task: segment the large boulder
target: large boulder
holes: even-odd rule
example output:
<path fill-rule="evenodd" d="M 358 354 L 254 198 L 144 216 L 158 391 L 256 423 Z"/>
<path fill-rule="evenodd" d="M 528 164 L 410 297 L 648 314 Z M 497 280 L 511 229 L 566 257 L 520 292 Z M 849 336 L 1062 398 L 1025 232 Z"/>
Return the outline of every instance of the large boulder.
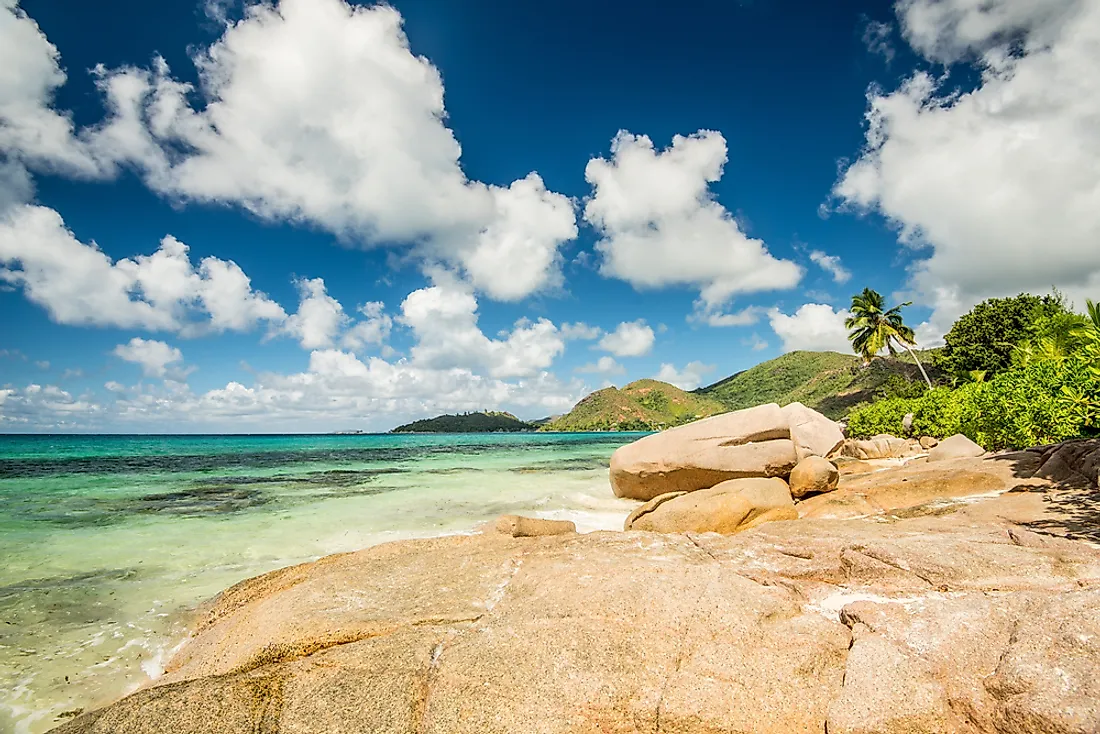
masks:
<path fill-rule="evenodd" d="M 610 479 L 615 496 L 643 500 L 648 500 L 669 492 L 705 489 L 734 478 L 787 476 L 797 462 L 796 446 L 790 439 L 790 427 L 786 416 L 777 404 L 768 404 L 708 418 L 643 438 L 616 450 L 610 460 Z"/>
<path fill-rule="evenodd" d="M 799 499 L 809 495 L 833 491 L 837 488 L 840 478 L 840 472 L 837 466 L 832 462 L 819 456 L 810 455 L 801 460 L 792 471 L 789 480 L 790 491 L 794 498 Z"/>
<path fill-rule="evenodd" d="M 780 478 L 749 478 L 729 480 L 711 488 L 688 493 L 682 492 L 659 496 L 634 511 L 628 518 L 624 530 L 643 530 L 663 533 L 706 532 L 733 534 L 767 522 L 798 518 L 787 484 Z"/>
<path fill-rule="evenodd" d="M 908 440 L 885 434 L 880 434 L 868 439 L 846 439 L 840 448 L 840 453 L 844 456 L 861 460 L 889 459 L 910 457 L 919 453 L 919 444 Z"/>
<path fill-rule="evenodd" d="M 982 447 L 964 435 L 956 434 L 945 439 L 928 451 L 928 461 L 933 462 L 964 458 L 975 458 L 984 455 L 985 451 Z"/>
<path fill-rule="evenodd" d="M 828 457 L 844 442 L 844 436 L 838 424 L 820 413 L 798 402 L 785 405 L 782 410 L 789 423 L 791 439 L 795 443 L 796 457 L 800 461 L 809 456 Z"/>

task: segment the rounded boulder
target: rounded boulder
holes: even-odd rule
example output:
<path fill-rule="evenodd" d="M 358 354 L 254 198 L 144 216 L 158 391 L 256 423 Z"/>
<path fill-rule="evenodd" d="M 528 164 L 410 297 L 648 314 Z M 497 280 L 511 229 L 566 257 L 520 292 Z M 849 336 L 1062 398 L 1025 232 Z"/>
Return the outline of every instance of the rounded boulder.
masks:
<path fill-rule="evenodd" d="M 780 478 L 747 478 L 725 481 L 711 488 L 687 493 L 673 493 L 655 498 L 633 512 L 625 523 L 624 530 L 642 530 L 662 533 L 707 532 L 734 534 L 767 522 L 798 519 L 787 483 Z"/>
<path fill-rule="evenodd" d="M 976 458 L 985 455 L 985 449 L 964 435 L 957 434 L 945 439 L 928 452 L 928 462 L 965 458 Z"/>
<path fill-rule="evenodd" d="M 840 474 L 838 467 L 832 462 L 819 456 L 808 456 L 800 461 L 792 471 L 789 480 L 790 491 L 793 497 L 797 499 L 813 494 L 819 494 L 835 490 L 839 484 Z"/>

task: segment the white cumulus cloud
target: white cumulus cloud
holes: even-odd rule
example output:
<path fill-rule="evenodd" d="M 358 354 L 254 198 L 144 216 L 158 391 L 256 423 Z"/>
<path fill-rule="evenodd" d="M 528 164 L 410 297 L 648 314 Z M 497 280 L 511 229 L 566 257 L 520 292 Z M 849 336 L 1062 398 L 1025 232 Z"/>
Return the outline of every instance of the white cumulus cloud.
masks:
<path fill-rule="evenodd" d="M 205 331 L 246 331 L 261 322 L 281 323 L 286 317 L 284 310 L 266 295 L 253 289 L 249 278 L 236 263 L 207 256 L 196 267 L 190 260 L 187 246 L 171 236 L 164 237 L 155 253 L 114 261 L 93 243 L 80 243 L 54 210 L 37 206 L 20 206 L 0 219 L 0 280 L 21 288 L 28 299 L 47 310 L 54 322 L 71 325 L 111 326 L 180 332 L 190 336 Z"/>
<path fill-rule="evenodd" d="M 562 284 L 560 246 L 577 235 L 574 205 L 569 198 L 549 191 L 535 172 L 504 187 L 468 179 L 460 166 L 461 147 L 446 123 L 442 78 L 428 59 L 411 53 L 399 12 L 388 5 L 357 6 L 341 0 L 285 0 L 247 5 L 242 20 L 224 26 L 223 35 L 211 45 L 193 52 L 199 79 L 197 87 L 177 80 L 159 56 L 149 68 L 94 69 L 108 114 L 96 127 L 75 131 L 68 116 L 51 108 L 53 91 L 65 81 L 57 52 L 34 23 L 8 0 L 0 19 L 1 68 L 20 71 L 0 76 L 0 150 L 33 167 L 82 175 L 112 175 L 122 163 L 137 168 L 151 188 L 173 199 L 237 205 L 265 219 L 309 223 L 329 230 L 351 245 L 410 244 L 428 268 L 439 261 L 460 272 L 480 291 L 500 300 L 515 300 Z M 16 170 L 0 173 L 14 187 L 25 179 Z"/>
<path fill-rule="evenodd" d="M 54 110 L 52 105 L 55 91 L 66 82 L 66 73 L 61 69 L 59 51 L 46 38 L 37 25 L 18 5 L 17 0 L 0 0 L 0 150 L 12 159 L 6 176 L 0 173 L 0 188 L 10 187 L 13 180 L 27 181 L 21 167 L 25 164 L 80 176 L 94 176 L 102 174 L 102 166 L 75 136 L 74 125 L 69 115 Z"/>
<path fill-rule="evenodd" d="M 583 322 L 575 322 L 573 323 L 564 323 L 559 328 L 563 338 L 570 340 L 595 340 L 604 334 L 601 328 L 587 324 Z"/>
<path fill-rule="evenodd" d="M 757 306 L 750 306 L 734 312 L 708 311 L 697 310 L 688 317 L 689 321 L 701 322 L 713 327 L 735 327 L 752 325 L 758 322 L 766 312 L 765 308 Z"/>
<path fill-rule="evenodd" d="M 297 282 L 300 295 L 300 302 L 297 312 L 286 320 L 283 328 L 286 333 L 298 339 L 304 349 L 314 349 L 332 346 L 338 334 L 350 320 L 339 301 L 328 294 L 323 278 L 314 279 L 302 279 Z"/>
<path fill-rule="evenodd" d="M 677 369 L 673 363 L 663 363 L 655 379 L 667 382 L 687 391 L 694 390 L 703 384 L 705 376 L 715 371 L 717 365 L 708 365 L 698 361 L 688 362 L 682 369 Z"/>
<path fill-rule="evenodd" d="M 639 289 L 688 286 L 699 288 L 701 307 L 707 311 L 717 310 L 736 294 L 790 288 L 798 283 L 803 272 L 795 262 L 774 258 L 761 240 L 748 238 L 732 215 L 713 198 L 708 186 L 721 178 L 727 158 L 726 140 L 720 133 L 705 130 L 687 137 L 675 136 L 670 147 L 658 152 L 650 138 L 621 131 L 612 142 L 611 159 L 594 158 L 586 166 L 586 179 L 594 190 L 584 209 L 584 217 L 602 236 L 596 247 L 603 257 L 600 273 L 627 281 Z"/>
<path fill-rule="evenodd" d="M 564 339 L 555 325 L 545 318 L 535 321 L 519 320 L 504 339 L 490 339 L 478 327 L 477 300 L 474 294 L 462 284 L 441 274 L 434 285 L 410 293 L 402 303 L 400 321 L 414 331 L 417 341 L 410 354 L 413 365 L 435 369 L 464 368 L 483 368 L 493 378 L 530 377 L 549 367 L 565 348 Z"/>
<path fill-rule="evenodd" d="M 575 372 L 585 374 L 597 374 L 607 376 L 621 375 L 626 373 L 626 369 L 621 365 L 611 356 L 604 356 L 599 358 L 596 362 L 585 364 L 575 369 Z"/>
<path fill-rule="evenodd" d="M 179 376 L 182 372 L 180 366 L 183 361 L 182 351 L 162 341 L 152 340 L 146 340 L 136 336 L 126 344 L 116 346 L 112 353 L 126 361 L 139 365 L 145 376 L 161 378 L 169 376 L 170 366 L 175 365 L 171 371 L 173 376 Z"/>
<path fill-rule="evenodd" d="M 393 327 L 393 318 L 385 312 L 385 304 L 379 301 L 363 303 L 358 310 L 362 317 L 359 321 L 346 332 L 342 340 L 344 347 L 352 349 L 359 349 L 369 345 L 382 346 L 387 342 Z"/>
<path fill-rule="evenodd" d="M 87 430 L 102 427 L 102 415 L 106 412 L 103 405 L 90 395 L 75 395 L 57 386 L 33 383 L 21 388 L 7 387 L 0 389 L 0 426 L 5 431 L 41 431 L 78 429 Z"/>
<path fill-rule="evenodd" d="M 851 272 L 844 267 L 840 257 L 831 255 L 819 250 L 814 250 L 809 253 L 810 260 L 829 274 L 837 284 L 843 284 L 847 282 L 851 279 Z"/>
<path fill-rule="evenodd" d="M 637 357 L 647 355 L 651 350 L 655 341 L 655 332 L 644 320 L 640 319 L 635 321 L 620 323 L 614 331 L 605 335 L 597 344 L 598 348 L 620 357 Z"/>
<path fill-rule="evenodd" d="M 837 311 L 827 304 L 807 303 L 798 308 L 793 314 L 788 315 L 777 309 L 769 310 L 769 319 L 771 327 L 780 338 L 784 352 L 800 350 L 850 352 L 851 348 L 844 322 L 851 314 L 845 309 Z"/>
<path fill-rule="evenodd" d="M 938 62 L 973 61 L 981 72 L 972 90 L 959 92 L 956 78 L 915 71 L 897 90 L 870 92 L 865 147 L 856 161 L 844 171 L 833 192 L 843 203 L 858 211 L 880 213 L 894 225 L 917 258 L 910 268 L 909 288 L 915 301 L 933 307 L 932 320 L 920 330 L 925 337 L 943 334 L 954 318 L 982 299 L 1028 291 L 1042 294 L 1055 285 L 1079 303 L 1100 291 L 1100 93 L 1100 4 L 1092 0 L 902 0 L 896 7 L 905 39 L 919 52 Z"/>
<path fill-rule="evenodd" d="M 414 418 L 448 412 L 493 408 L 506 409 L 531 418 L 567 411 L 584 393 L 584 384 L 578 380 L 565 384 L 546 372 L 511 381 L 485 376 L 461 367 L 438 369 L 419 366 L 403 359 L 393 363 L 377 357 L 361 359 L 351 352 L 331 349 L 312 351 L 306 371 L 288 374 L 261 373 L 250 386 L 237 381 L 199 394 L 173 384 L 171 388 L 122 389 L 101 412 L 117 424 L 133 427 L 176 423 L 216 428 L 248 426 L 251 430 L 270 431 L 354 427 L 381 431 Z M 43 414 L 37 422 L 49 419 Z"/>

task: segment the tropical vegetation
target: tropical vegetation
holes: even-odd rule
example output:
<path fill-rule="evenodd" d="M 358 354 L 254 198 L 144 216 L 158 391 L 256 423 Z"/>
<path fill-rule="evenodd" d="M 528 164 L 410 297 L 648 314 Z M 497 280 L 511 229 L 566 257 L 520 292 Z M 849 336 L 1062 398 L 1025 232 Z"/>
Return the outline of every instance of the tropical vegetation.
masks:
<path fill-rule="evenodd" d="M 1075 437 L 1100 435 L 1100 306 L 1089 300 L 1086 315 L 1072 313 L 1059 294 L 1042 297 L 1025 294 L 1009 299 L 989 299 L 956 321 L 936 362 L 950 384 L 930 389 L 919 395 L 893 395 L 856 407 L 848 417 L 849 436 L 862 437 L 882 433 L 927 435 L 939 438 L 961 432 L 989 449 L 1016 448 L 1053 443 Z M 908 431 L 906 417 L 911 416 Z"/>

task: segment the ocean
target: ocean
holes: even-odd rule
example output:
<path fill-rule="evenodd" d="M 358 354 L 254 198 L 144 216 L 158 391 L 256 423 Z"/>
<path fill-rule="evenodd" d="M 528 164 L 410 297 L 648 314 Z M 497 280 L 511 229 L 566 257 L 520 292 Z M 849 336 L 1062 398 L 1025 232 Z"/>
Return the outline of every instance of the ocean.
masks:
<path fill-rule="evenodd" d="M 468 532 L 504 513 L 575 520 L 579 530 L 618 529 L 634 504 L 612 497 L 606 468 L 612 451 L 641 434 L 609 434 L 146 436 L 0 436 L 0 733 L 31 734 L 47 731 L 78 711 L 104 704 L 156 677 L 186 634 L 187 611 L 238 581 L 277 568 L 392 540 Z"/>

